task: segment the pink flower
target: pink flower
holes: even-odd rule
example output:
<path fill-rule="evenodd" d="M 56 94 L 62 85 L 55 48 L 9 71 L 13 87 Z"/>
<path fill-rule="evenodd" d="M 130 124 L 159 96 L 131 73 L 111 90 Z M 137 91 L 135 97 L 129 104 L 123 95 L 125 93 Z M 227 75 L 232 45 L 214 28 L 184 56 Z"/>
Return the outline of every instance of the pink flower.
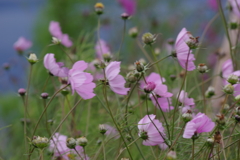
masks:
<path fill-rule="evenodd" d="M 156 84 L 153 82 L 147 82 L 146 86 L 145 84 L 144 90 L 146 93 L 150 93 L 156 88 Z"/>
<path fill-rule="evenodd" d="M 28 49 L 32 46 L 32 42 L 28 40 L 23 37 L 20 37 L 14 44 L 13 46 L 15 50 L 19 52 L 23 52 L 23 51 Z"/>
<path fill-rule="evenodd" d="M 234 71 L 232 61 L 233 60 L 229 59 L 225 61 L 222 66 L 222 77 L 225 79 L 229 78 L 227 77 L 230 76 L 233 71 Z"/>
<path fill-rule="evenodd" d="M 147 115 L 138 122 L 139 136 L 140 137 L 144 140 L 143 143 L 143 145 L 150 146 L 152 146 L 164 143 L 164 141 L 163 137 L 165 137 L 164 129 L 161 122 L 159 120 L 155 119 L 156 116 L 152 114 L 153 115 Z"/>
<path fill-rule="evenodd" d="M 193 61 L 195 60 L 194 56 L 188 45 L 185 43 L 190 40 L 189 36 L 190 38 L 189 32 L 185 29 L 187 28 L 183 28 L 178 35 L 176 40 L 175 45 L 176 56 L 181 67 L 187 70 L 190 71 L 194 70 L 196 67 Z M 188 63 L 187 69 L 186 68 L 186 63 Z"/>
<path fill-rule="evenodd" d="M 102 60 L 103 58 L 103 54 L 111 54 L 110 49 L 107 44 L 104 40 L 100 39 L 97 43 L 96 42 L 95 49 L 97 57 L 98 58 Z"/>
<path fill-rule="evenodd" d="M 61 40 L 61 43 L 66 47 L 71 47 L 72 45 L 72 41 L 70 40 L 68 35 L 67 34 L 63 34 L 61 30 L 61 28 L 59 22 L 53 21 L 51 21 L 49 27 L 49 31 L 53 37 L 55 37 L 60 40 Z"/>
<path fill-rule="evenodd" d="M 70 149 L 66 146 L 67 136 L 59 134 L 60 133 L 55 133 L 53 137 L 53 140 L 50 141 L 49 149 L 52 153 L 53 151 L 53 157 L 58 158 L 58 157 L 62 157 L 65 160 L 71 160 L 71 156 L 76 158 L 76 160 L 81 160 L 81 159 L 78 155 L 74 149 Z M 85 156 L 83 150 L 84 149 L 80 146 L 76 146 L 76 149 L 83 159 Z M 89 160 L 89 158 L 86 154 L 86 159 L 83 160 Z"/>
<path fill-rule="evenodd" d="M 72 89 L 72 93 L 73 95 L 75 90 L 83 99 L 90 99 L 94 97 L 96 95 L 93 93 L 93 89 L 96 87 L 95 83 L 91 82 L 93 81 L 93 76 L 89 73 L 83 72 L 88 66 L 88 64 L 86 62 L 82 61 L 78 61 L 73 65 L 72 69 L 69 70 L 68 75 L 68 79 L 70 84 L 71 84 Z"/>
<path fill-rule="evenodd" d="M 183 134 L 183 138 L 189 138 L 187 139 L 193 138 L 191 137 L 195 134 L 198 134 L 204 132 L 208 132 L 213 131 L 211 130 L 215 127 L 215 123 L 208 117 L 204 114 L 202 113 L 198 113 L 192 120 L 187 123 Z"/>
<path fill-rule="evenodd" d="M 240 5 L 240 0 L 229 0 L 230 3 L 232 8 L 233 13 L 237 16 L 240 17 L 240 13 L 239 9 Z"/>
<path fill-rule="evenodd" d="M 124 9 L 127 14 L 132 15 L 136 12 L 136 1 L 134 0 L 118 0 L 118 1 Z"/>
<path fill-rule="evenodd" d="M 218 7 L 217 0 L 208 0 L 208 4 L 213 10 L 217 11 L 218 9 Z"/>
<path fill-rule="evenodd" d="M 117 129 L 107 124 L 104 124 L 105 127 L 107 131 L 106 131 L 105 135 L 109 136 L 110 138 L 113 137 L 116 139 L 118 139 L 120 136 L 117 130 L 115 130 Z"/>
<path fill-rule="evenodd" d="M 55 54 L 49 53 L 45 55 L 44 58 L 44 64 L 45 68 L 49 70 L 49 72 L 55 76 L 62 77 L 67 77 L 68 75 L 68 70 L 69 72 L 68 68 L 64 67 L 63 68 L 64 64 L 61 62 L 56 62 L 56 58 L 55 60 L 54 55 Z"/>
<path fill-rule="evenodd" d="M 154 97 L 152 96 L 150 96 L 151 99 L 154 105 L 155 106 L 159 109 L 160 109 L 159 106 L 160 106 L 163 112 L 170 112 L 168 111 L 175 109 L 173 108 L 175 107 L 171 106 L 172 105 L 171 98 L 164 98 L 166 97 L 161 98 L 157 98 L 157 103 Z"/>
<path fill-rule="evenodd" d="M 127 94 L 130 89 L 131 88 L 125 88 L 125 86 L 124 86 L 126 82 L 124 78 L 122 77 L 124 76 L 119 75 L 120 70 L 120 66 L 121 62 L 113 61 L 115 62 L 112 62 L 106 67 L 105 72 L 106 77 L 108 81 L 110 87 L 112 91 L 118 94 L 123 95 L 127 95 Z"/>
<path fill-rule="evenodd" d="M 183 90 L 180 92 L 179 99 L 179 101 L 185 105 L 188 106 L 195 105 L 194 100 L 193 98 L 188 98 L 188 93 Z"/>

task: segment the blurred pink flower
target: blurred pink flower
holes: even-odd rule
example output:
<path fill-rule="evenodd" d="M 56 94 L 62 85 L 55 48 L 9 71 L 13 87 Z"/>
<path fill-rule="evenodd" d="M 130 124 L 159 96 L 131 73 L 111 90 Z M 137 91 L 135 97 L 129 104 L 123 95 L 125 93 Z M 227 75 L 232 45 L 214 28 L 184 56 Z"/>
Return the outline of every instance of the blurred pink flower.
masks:
<path fill-rule="evenodd" d="M 120 136 L 117 130 L 115 130 L 117 129 L 107 124 L 104 124 L 105 127 L 107 131 L 106 131 L 105 135 L 109 136 L 109 138 L 114 137 L 116 139 L 118 139 Z"/>
<path fill-rule="evenodd" d="M 65 67 L 62 67 L 65 65 L 61 62 L 56 62 L 56 58 L 55 60 L 54 55 L 55 54 L 49 53 L 45 55 L 44 58 L 44 64 L 45 68 L 49 70 L 49 72 L 55 76 L 62 77 L 67 77 L 68 75 L 68 73 L 69 69 Z"/>
<path fill-rule="evenodd" d="M 240 0 L 229 0 L 230 3 L 232 8 L 233 13 L 237 16 L 240 17 L 240 13 L 239 9 L 240 5 Z"/>
<path fill-rule="evenodd" d="M 188 93 L 183 90 L 180 92 L 179 99 L 179 101 L 185 105 L 186 106 L 188 106 L 195 105 L 194 100 L 193 98 L 188 98 Z"/>
<path fill-rule="evenodd" d="M 83 72 L 88 66 L 88 64 L 86 62 L 82 61 L 78 61 L 73 65 L 72 69 L 69 70 L 68 75 L 68 79 L 70 84 L 71 84 L 72 89 L 72 93 L 73 95 L 75 90 L 83 99 L 90 99 L 94 97 L 96 95 L 93 93 L 93 89 L 96 87 L 95 83 L 91 82 L 93 81 L 93 76 L 89 73 Z"/>
<path fill-rule="evenodd" d="M 102 60 L 103 58 L 103 54 L 111 54 L 110 49 L 107 44 L 104 40 L 100 39 L 97 43 L 96 42 L 95 49 L 97 57 L 98 58 Z"/>
<path fill-rule="evenodd" d="M 119 75 L 120 70 L 120 66 L 121 62 L 113 61 L 114 62 L 110 62 L 110 64 L 106 67 L 105 72 L 106 77 L 108 81 L 110 87 L 112 91 L 118 94 L 123 95 L 127 95 L 128 92 L 130 88 L 125 88 L 125 84 L 126 82 L 124 78 L 122 77 L 124 76 Z"/>
<path fill-rule="evenodd" d="M 160 106 L 163 112 L 169 112 L 169 111 L 174 109 L 173 105 L 172 107 L 171 104 L 172 106 L 171 98 L 167 98 L 163 97 L 161 98 L 157 98 L 157 103 L 154 97 L 152 96 L 150 97 L 154 105 L 159 109 L 159 107 Z M 159 106 L 157 105 L 159 104 Z"/>
<path fill-rule="evenodd" d="M 176 56 L 178 60 L 178 61 L 182 68 L 186 69 L 186 62 L 188 63 L 187 70 L 190 71 L 194 70 L 196 67 L 193 61 L 195 60 L 194 55 L 193 56 L 192 52 L 189 47 L 186 43 L 189 39 L 189 32 L 185 29 L 187 28 L 183 28 L 178 35 L 176 40 L 175 45 Z"/>
<path fill-rule="evenodd" d="M 187 123 L 183 134 L 183 138 L 189 138 L 187 139 L 193 138 L 191 137 L 195 134 L 198 134 L 204 132 L 208 132 L 212 131 L 212 130 L 215 126 L 215 124 L 209 117 L 202 113 L 198 113 L 192 120 Z"/>
<path fill-rule="evenodd" d="M 164 129 L 161 122 L 159 120 L 155 119 L 156 116 L 152 114 L 153 115 L 147 115 L 138 122 L 139 135 L 144 141 L 143 140 L 143 145 L 149 146 L 153 146 L 164 143 L 164 141 L 163 137 L 165 137 Z"/>
<path fill-rule="evenodd" d="M 51 21 L 49 27 L 49 31 L 52 36 L 57 38 L 57 39 L 61 40 L 61 43 L 66 47 L 71 47 L 72 45 L 72 41 L 70 40 L 68 35 L 67 34 L 63 34 L 61 30 L 61 28 L 59 22 L 53 21 Z"/>
<path fill-rule="evenodd" d="M 234 71 L 232 61 L 233 60 L 229 59 L 225 61 L 222 66 L 222 77 L 225 79 L 229 78 L 227 77 L 230 76 L 233 71 Z"/>
<path fill-rule="evenodd" d="M 136 11 L 136 9 L 137 5 L 136 0 L 118 0 L 118 1 L 122 7 L 123 7 L 125 12 L 130 15 L 133 15 Z"/>
<path fill-rule="evenodd" d="M 13 46 L 16 51 L 21 52 L 22 52 L 28 49 L 32 46 L 32 42 L 28 40 L 23 37 L 20 37 L 14 44 Z"/>
<path fill-rule="evenodd" d="M 218 10 L 218 7 L 217 0 L 208 0 L 208 4 L 211 8 L 212 9 L 216 11 Z"/>
<path fill-rule="evenodd" d="M 55 133 L 53 137 L 53 140 L 50 141 L 49 149 L 52 153 L 53 151 L 53 157 L 56 158 L 62 157 L 65 160 L 71 160 L 71 155 L 73 155 L 73 158 L 74 156 L 76 160 L 82 160 L 78 155 L 74 149 L 70 149 L 66 146 L 67 136 L 59 134 L 60 133 Z M 77 151 L 81 156 L 83 159 L 85 156 L 83 150 L 84 149 L 80 146 L 76 146 L 76 149 Z M 89 160 L 89 158 L 86 154 L 86 158 L 83 160 Z"/>

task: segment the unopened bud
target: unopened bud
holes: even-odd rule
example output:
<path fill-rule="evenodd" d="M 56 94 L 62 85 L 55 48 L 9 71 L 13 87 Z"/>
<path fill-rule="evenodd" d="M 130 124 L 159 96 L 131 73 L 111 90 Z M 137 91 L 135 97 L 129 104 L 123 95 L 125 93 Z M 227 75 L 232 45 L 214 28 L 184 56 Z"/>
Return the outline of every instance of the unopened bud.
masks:
<path fill-rule="evenodd" d="M 210 147 L 212 147 L 214 143 L 214 137 L 209 137 L 207 140 L 206 144 Z"/>
<path fill-rule="evenodd" d="M 49 95 L 48 93 L 42 93 L 41 96 L 43 99 L 47 99 Z"/>
<path fill-rule="evenodd" d="M 21 96 L 25 96 L 26 92 L 27 91 L 23 88 L 20 88 L 18 91 L 19 95 Z"/>
<path fill-rule="evenodd" d="M 156 85 L 154 82 L 147 82 L 147 83 L 144 87 L 145 94 L 146 93 L 150 93 L 155 89 Z"/>
<path fill-rule="evenodd" d="M 85 147 L 87 145 L 88 141 L 86 138 L 87 137 L 81 137 L 76 139 L 76 144 L 80 146 Z"/>
<path fill-rule="evenodd" d="M 150 33 L 145 33 L 144 35 L 143 33 L 142 40 L 146 45 L 152 45 L 156 40 L 157 36 Z"/>
<path fill-rule="evenodd" d="M 228 112 L 230 108 L 231 107 L 227 104 L 224 104 L 223 108 L 223 112 L 224 114 Z"/>
<path fill-rule="evenodd" d="M 20 120 L 23 125 L 24 125 L 25 121 L 27 125 L 31 123 L 31 120 L 27 118 L 21 118 Z"/>
<path fill-rule="evenodd" d="M 4 63 L 3 65 L 3 69 L 8 70 L 10 69 L 10 67 L 9 63 Z"/>
<path fill-rule="evenodd" d="M 237 29 L 239 25 L 238 24 L 237 22 L 231 22 L 229 25 L 230 29 L 233 30 Z"/>
<path fill-rule="evenodd" d="M 99 127 L 100 133 L 104 135 L 105 134 L 107 130 L 104 124 L 100 124 Z"/>
<path fill-rule="evenodd" d="M 204 73 L 208 72 L 208 68 L 204 63 L 200 63 L 197 68 L 200 73 Z"/>
<path fill-rule="evenodd" d="M 126 80 L 131 83 L 135 83 L 136 82 L 138 78 L 136 77 L 134 72 L 129 72 L 126 77 Z"/>
<path fill-rule="evenodd" d="M 240 116 L 239 115 L 235 115 L 235 119 L 238 124 L 240 121 Z"/>
<path fill-rule="evenodd" d="M 66 146 L 70 149 L 74 149 L 76 145 L 76 140 L 75 139 L 71 137 L 72 138 L 68 138 L 66 142 Z"/>
<path fill-rule="evenodd" d="M 215 132 L 214 138 L 214 142 L 217 143 L 221 143 L 221 139 L 222 139 L 221 135 L 219 131 Z"/>
<path fill-rule="evenodd" d="M 132 141 L 132 137 L 128 134 L 127 133 L 126 138 L 130 143 Z"/>
<path fill-rule="evenodd" d="M 122 13 L 121 16 L 123 20 L 127 20 L 130 16 L 130 15 L 126 13 Z"/>
<path fill-rule="evenodd" d="M 154 53 L 157 55 L 159 55 L 161 51 L 160 48 L 155 48 Z"/>
<path fill-rule="evenodd" d="M 189 33 L 191 32 L 188 32 L 189 38 L 189 40 L 185 43 L 188 45 L 190 49 L 196 49 L 198 47 L 199 43 L 198 38 L 200 37 L 194 37 Z"/>
<path fill-rule="evenodd" d="M 55 37 L 52 37 L 52 43 L 56 45 L 60 44 L 61 42 L 61 40 Z"/>
<path fill-rule="evenodd" d="M 175 151 L 172 151 L 168 152 L 167 156 L 167 160 L 173 160 L 177 159 L 177 156 Z"/>
<path fill-rule="evenodd" d="M 32 142 L 32 143 L 34 147 L 42 149 L 48 146 L 49 144 L 49 139 L 45 137 L 35 136 L 34 135 Z"/>
<path fill-rule="evenodd" d="M 223 91 L 227 94 L 233 94 L 234 92 L 234 87 L 230 84 L 228 84 L 224 86 Z"/>
<path fill-rule="evenodd" d="M 193 111 L 189 110 L 187 112 L 182 114 L 183 121 L 186 123 L 190 121 L 190 119 L 191 121 L 193 117 L 192 116 L 192 112 Z"/>
<path fill-rule="evenodd" d="M 176 79 L 176 75 L 170 75 L 170 79 L 173 81 Z"/>
<path fill-rule="evenodd" d="M 215 95 L 215 91 L 214 87 L 210 86 L 211 87 L 208 87 L 207 91 L 205 93 L 205 97 L 210 98 Z"/>
<path fill-rule="evenodd" d="M 132 27 L 134 28 L 130 28 L 128 34 L 129 32 L 129 34 L 132 38 L 136 38 L 138 35 L 138 31 L 137 27 Z"/>
<path fill-rule="evenodd" d="M 54 120 L 50 119 L 47 121 L 48 124 L 52 126 L 54 122 Z"/>
<path fill-rule="evenodd" d="M 225 125 L 226 124 L 225 119 L 223 114 L 218 114 L 220 115 L 216 115 L 216 121 L 218 124 L 219 129 L 222 129 L 220 130 L 224 129 Z"/>
<path fill-rule="evenodd" d="M 111 62 L 109 61 L 113 58 L 112 57 L 110 54 L 106 53 L 107 54 L 103 54 L 103 58 L 105 62 Z"/>
<path fill-rule="evenodd" d="M 36 64 L 34 63 L 38 62 L 38 58 L 37 58 L 36 54 L 32 53 L 30 53 L 28 60 L 30 64 Z"/>
<path fill-rule="evenodd" d="M 175 42 L 174 39 L 168 39 L 167 41 L 169 45 L 174 45 Z"/>
<path fill-rule="evenodd" d="M 104 5 L 101 3 L 96 3 L 94 7 L 95 8 L 95 12 L 99 15 L 101 15 L 102 14 L 104 9 Z"/>
<path fill-rule="evenodd" d="M 237 75 L 231 74 L 233 75 L 230 75 L 227 79 L 228 82 L 233 85 L 239 82 L 239 77 Z"/>
<path fill-rule="evenodd" d="M 240 95 L 237 95 L 235 98 L 236 103 L 239 104 L 240 104 Z"/>
<path fill-rule="evenodd" d="M 139 61 L 135 62 L 135 67 L 138 72 L 143 72 L 145 70 L 145 66 Z"/>
<path fill-rule="evenodd" d="M 240 115 L 240 107 L 237 107 L 236 110 L 236 114 Z"/>
<path fill-rule="evenodd" d="M 106 64 L 105 63 L 101 61 L 99 67 L 102 69 L 106 68 Z"/>

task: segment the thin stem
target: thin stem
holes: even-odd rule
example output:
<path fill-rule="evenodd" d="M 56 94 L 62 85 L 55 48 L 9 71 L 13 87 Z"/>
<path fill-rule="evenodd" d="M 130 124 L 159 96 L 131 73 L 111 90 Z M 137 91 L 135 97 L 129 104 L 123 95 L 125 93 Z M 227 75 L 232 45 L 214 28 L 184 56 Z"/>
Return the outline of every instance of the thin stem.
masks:
<path fill-rule="evenodd" d="M 49 80 L 51 76 L 50 74 L 45 82 L 44 86 L 43 87 L 42 92 L 44 92 L 48 83 Z"/>
<path fill-rule="evenodd" d="M 105 148 L 104 143 L 104 133 L 103 136 L 102 144 L 103 148 L 103 152 L 104 160 L 106 160 Z"/>
<path fill-rule="evenodd" d="M 120 54 L 122 47 L 125 35 L 126 29 L 126 21 L 124 18 L 123 22 L 124 20 L 124 26 L 123 30 L 122 39 L 121 41 L 119 50 L 117 55 L 117 59 L 120 59 Z"/>
<path fill-rule="evenodd" d="M 70 56 L 64 49 L 62 45 L 59 45 L 62 51 L 65 53 L 72 63 L 74 63 L 74 62 Z"/>
<path fill-rule="evenodd" d="M 142 51 L 145 56 L 148 60 L 149 62 L 153 62 L 153 60 L 151 58 L 142 46 L 140 42 L 136 39 L 137 41 L 137 43 L 139 47 Z"/>
<path fill-rule="evenodd" d="M 171 55 L 169 55 L 161 59 L 154 62 L 148 66 L 149 68 L 156 64 L 169 57 L 171 57 Z"/>
<path fill-rule="evenodd" d="M 27 109 L 25 105 L 25 101 L 24 97 L 26 96 L 21 96 L 22 100 L 23 100 L 24 108 L 24 136 L 25 150 L 26 154 L 27 152 L 27 126 L 26 122 L 27 116 Z"/>
<path fill-rule="evenodd" d="M 195 142 L 194 144 L 195 140 L 193 138 L 192 140 L 192 160 L 194 160 L 194 148 Z"/>
<path fill-rule="evenodd" d="M 201 87 L 202 91 L 203 101 L 204 113 L 208 112 L 207 111 L 206 101 L 205 97 L 204 86 L 204 82 L 203 84 L 204 80 L 204 75 L 203 74 L 201 75 L 202 79 L 202 86 Z"/>
<path fill-rule="evenodd" d="M 81 160 L 83 160 L 83 158 L 82 157 L 76 149 L 75 147 L 74 149 L 76 153 L 77 153 Z"/>
<path fill-rule="evenodd" d="M 227 94 L 225 97 L 223 104 L 221 108 L 221 113 L 223 113 L 224 107 L 227 101 L 229 95 Z"/>
<path fill-rule="evenodd" d="M 28 98 L 30 93 L 29 92 L 31 80 L 32 70 L 32 64 L 30 64 L 30 70 L 28 82 L 27 88 L 27 92 L 25 102 L 26 111 L 28 114 Z"/>
<path fill-rule="evenodd" d="M 86 159 L 83 160 L 87 160 L 85 147 L 83 147 L 84 154 L 84 158 Z"/>

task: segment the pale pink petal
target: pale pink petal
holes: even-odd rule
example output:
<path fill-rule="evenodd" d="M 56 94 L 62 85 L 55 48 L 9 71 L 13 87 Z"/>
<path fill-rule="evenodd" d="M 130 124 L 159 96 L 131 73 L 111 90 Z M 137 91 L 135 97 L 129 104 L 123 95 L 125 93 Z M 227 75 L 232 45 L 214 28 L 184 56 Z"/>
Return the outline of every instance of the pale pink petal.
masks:
<path fill-rule="evenodd" d="M 53 21 L 51 21 L 49 27 L 49 31 L 51 34 L 53 36 L 57 38 L 61 37 L 62 35 L 61 27 L 60 26 L 59 22 Z"/>
<path fill-rule="evenodd" d="M 71 47 L 73 44 L 68 35 L 69 34 L 62 34 L 61 38 L 58 39 L 60 39 L 62 44 L 66 47 Z"/>
<path fill-rule="evenodd" d="M 136 12 L 136 3 L 137 5 L 136 0 L 118 0 L 119 2 L 122 6 L 127 14 L 132 15 Z"/>
<path fill-rule="evenodd" d="M 194 123 L 190 121 L 190 122 L 187 123 L 183 134 L 183 138 L 187 138 L 188 139 L 192 138 L 192 137 L 194 134 L 196 130 L 196 128 L 195 123 Z"/>
<path fill-rule="evenodd" d="M 32 46 L 32 42 L 23 37 L 20 37 L 14 44 L 13 46 L 15 50 L 20 51 L 20 52 L 28 49 Z"/>
<path fill-rule="evenodd" d="M 120 70 L 120 66 L 121 62 L 118 62 L 114 61 L 112 62 L 106 67 L 105 71 L 107 79 L 110 81 L 113 79 L 119 74 Z"/>
<path fill-rule="evenodd" d="M 84 61 L 77 61 L 76 64 L 75 62 L 72 68 L 72 69 L 76 69 L 80 71 L 84 71 L 88 66 L 88 65 L 89 64 Z"/>

